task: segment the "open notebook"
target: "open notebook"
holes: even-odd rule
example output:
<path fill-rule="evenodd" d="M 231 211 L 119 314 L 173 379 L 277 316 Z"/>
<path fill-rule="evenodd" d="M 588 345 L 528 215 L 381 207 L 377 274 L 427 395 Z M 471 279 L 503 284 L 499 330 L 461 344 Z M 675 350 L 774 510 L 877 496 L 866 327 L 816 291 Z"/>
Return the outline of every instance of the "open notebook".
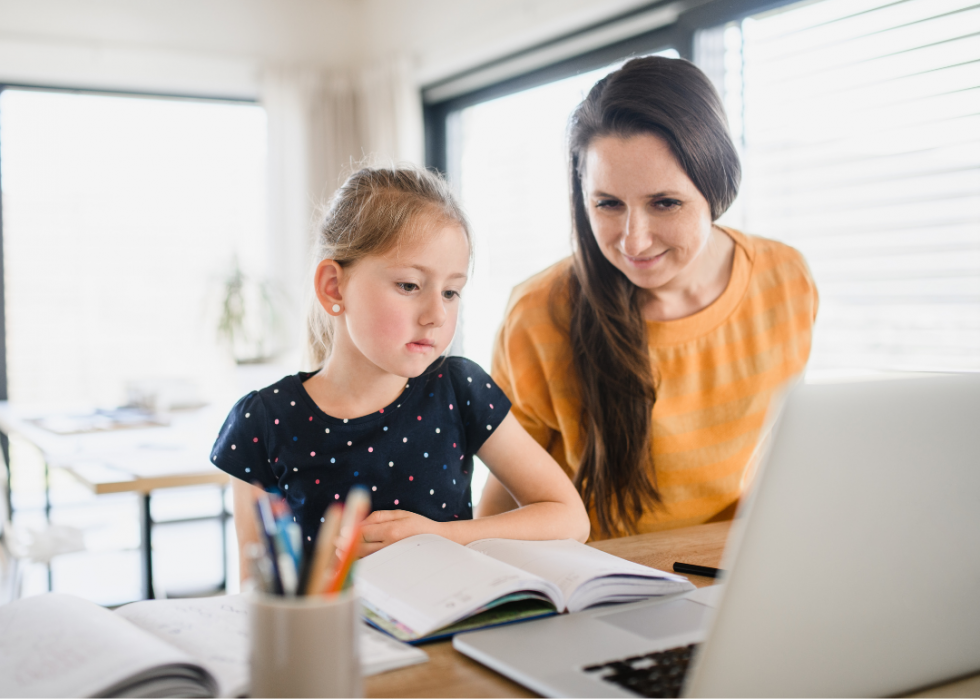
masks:
<path fill-rule="evenodd" d="M 70 595 L 50 594 L 31 597 L 0 607 L 0 697 L 115 696 L 140 697 L 163 696 L 188 697 L 241 696 L 248 694 L 249 668 L 249 636 L 248 601 L 244 595 L 137 602 L 111 612 L 91 602 Z M 427 654 L 361 625 L 360 650 L 364 676 L 427 660 Z"/>
<path fill-rule="evenodd" d="M 628 561 L 572 540 L 542 541 L 487 539 L 474 542 L 465 547 L 435 535 L 418 535 L 395 543 L 359 561 L 357 572 L 357 585 L 366 619 L 401 640 L 412 642 L 434 640 L 461 631 L 565 611 L 575 612 L 602 603 L 633 601 L 695 589 L 686 578 Z"/>

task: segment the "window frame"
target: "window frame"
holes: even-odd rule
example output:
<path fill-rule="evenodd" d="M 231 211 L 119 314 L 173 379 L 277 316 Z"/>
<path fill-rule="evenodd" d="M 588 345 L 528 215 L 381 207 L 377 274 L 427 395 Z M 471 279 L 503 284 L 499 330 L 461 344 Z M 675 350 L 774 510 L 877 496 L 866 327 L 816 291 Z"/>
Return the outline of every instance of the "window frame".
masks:
<path fill-rule="evenodd" d="M 200 102 L 216 102 L 249 105 L 258 105 L 260 101 L 254 98 L 199 95 L 177 93 L 166 93 L 145 91 L 104 89 L 21 83 L 0 82 L 0 94 L 9 89 L 90 95 L 173 100 Z M 0 401 L 7 401 L 9 397 L 7 349 L 4 240 L 3 217 L 3 201 L 0 195 Z M 12 513 L 12 507 L 10 487 L 10 463 L 9 438 L 6 433 L 0 431 L 0 449 L 7 478 L 6 497 L 7 516 Z M 2 163 L 0 163 L 0 192 L 2 192 Z"/>
<path fill-rule="evenodd" d="M 448 122 L 451 114 L 471 106 L 609 65 L 619 60 L 673 48 L 686 60 L 693 60 L 695 35 L 700 31 L 792 4 L 799 0 L 712 0 L 690 7 L 690 3 L 672 3 L 667 0 L 658 0 L 590 26 L 475 67 L 422 87 L 425 154 L 425 166 L 446 176 L 448 172 Z M 626 20 L 638 14 L 668 7 L 673 4 L 682 4 L 677 20 L 670 25 L 645 32 L 447 99 L 430 102 L 425 101 L 426 90 L 474 73 L 590 33 L 609 24 Z"/>
<path fill-rule="evenodd" d="M 199 102 L 217 102 L 247 105 L 259 105 L 259 100 L 252 98 L 243 98 L 140 91 L 69 87 L 5 82 L 0 82 L 0 94 L 9 89 L 90 95 L 175 100 Z M 0 400 L 8 401 L 8 376 L 6 334 L 5 271 L 3 217 L 3 204 L 0 196 Z M 5 461 L 8 461 L 6 434 L 0 434 L 0 443 Z M 2 167 L 0 167 L 0 191 L 2 191 Z"/>

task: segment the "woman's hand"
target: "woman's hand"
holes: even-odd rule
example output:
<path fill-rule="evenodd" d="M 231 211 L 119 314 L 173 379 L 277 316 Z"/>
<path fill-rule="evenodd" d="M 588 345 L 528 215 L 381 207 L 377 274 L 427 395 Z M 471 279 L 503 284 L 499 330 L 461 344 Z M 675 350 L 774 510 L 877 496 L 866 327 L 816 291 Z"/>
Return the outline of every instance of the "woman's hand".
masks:
<path fill-rule="evenodd" d="M 442 534 L 443 525 L 418 514 L 402 510 L 380 510 L 374 512 L 363 521 L 361 531 L 360 556 L 365 556 L 400 540 L 414 535 L 427 533 Z"/>

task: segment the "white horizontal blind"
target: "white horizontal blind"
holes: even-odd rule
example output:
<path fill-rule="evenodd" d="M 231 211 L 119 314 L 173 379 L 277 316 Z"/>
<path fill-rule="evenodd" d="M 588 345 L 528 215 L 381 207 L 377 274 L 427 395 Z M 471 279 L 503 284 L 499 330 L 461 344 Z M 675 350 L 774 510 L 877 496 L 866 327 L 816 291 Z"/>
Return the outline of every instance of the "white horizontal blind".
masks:
<path fill-rule="evenodd" d="M 741 51 L 745 181 L 737 213 L 746 231 L 784 241 L 802 250 L 816 278 L 821 301 L 810 368 L 817 371 L 868 369 L 980 370 L 980 4 L 970 0 L 824 0 L 743 21 L 740 44 L 728 40 L 729 53 Z"/>

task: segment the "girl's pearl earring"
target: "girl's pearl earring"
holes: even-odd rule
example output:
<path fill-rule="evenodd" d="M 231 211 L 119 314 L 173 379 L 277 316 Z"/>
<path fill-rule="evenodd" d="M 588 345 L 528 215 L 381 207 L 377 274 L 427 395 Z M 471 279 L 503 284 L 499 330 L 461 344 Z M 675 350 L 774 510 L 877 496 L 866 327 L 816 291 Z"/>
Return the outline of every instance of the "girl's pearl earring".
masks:
<path fill-rule="evenodd" d="M 338 304 L 333 304 L 332 309 L 333 313 L 338 314 L 341 312 L 341 306 Z"/>

